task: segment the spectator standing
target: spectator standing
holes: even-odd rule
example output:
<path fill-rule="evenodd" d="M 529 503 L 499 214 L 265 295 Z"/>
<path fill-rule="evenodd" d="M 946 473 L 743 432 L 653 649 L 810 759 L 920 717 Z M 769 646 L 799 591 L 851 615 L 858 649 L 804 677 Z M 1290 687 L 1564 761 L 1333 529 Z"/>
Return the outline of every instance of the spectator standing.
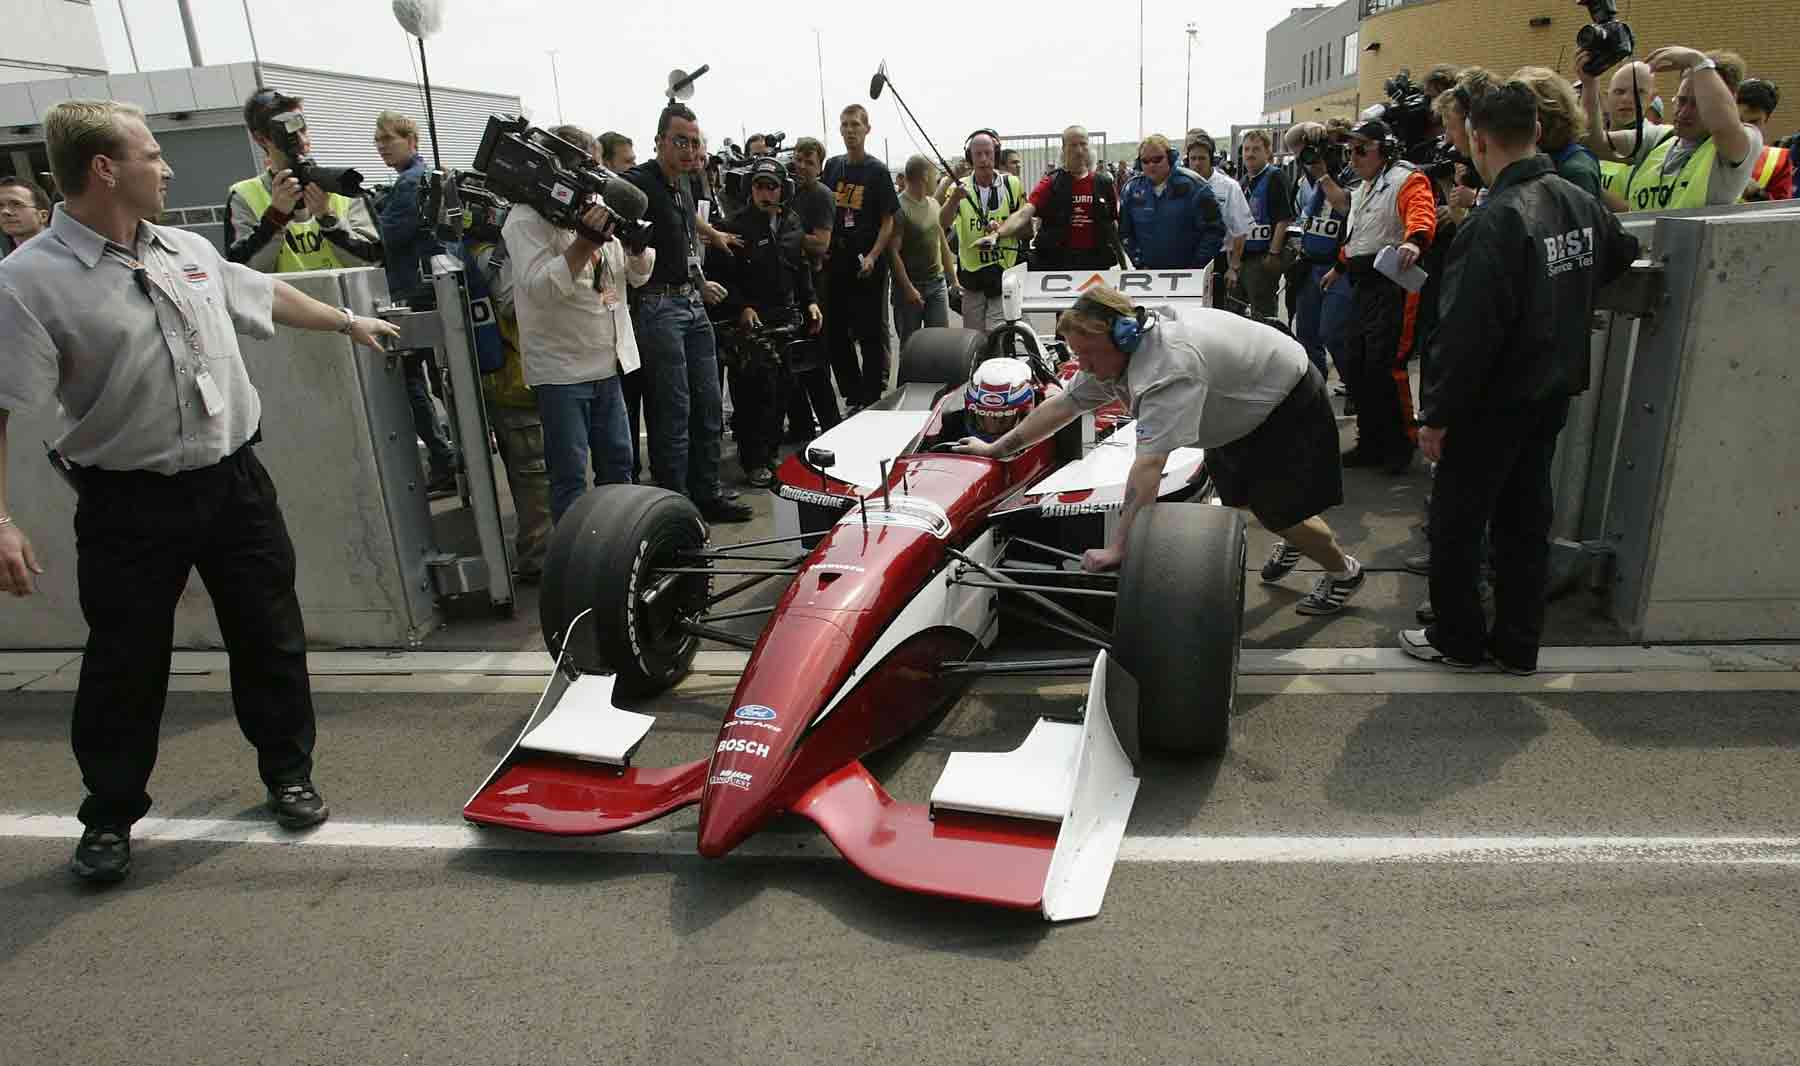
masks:
<path fill-rule="evenodd" d="M 1289 225 L 1293 217 L 1292 194 L 1285 174 L 1272 164 L 1272 141 L 1265 130 L 1249 130 L 1244 135 L 1242 144 L 1246 168 L 1243 190 L 1250 208 L 1251 222 L 1245 241 L 1239 269 L 1239 298 L 1244 305 L 1242 309 L 1260 320 L 1277 319 L 1284 246 Z"/>
<path fill-rule="evenodd" d="M 56 405 L 65 430 L 55 445 L 78 489 L 74 544 L 81 608 L 89 630 L 71 724 L 72 744 L 87 792 L 78 815 L 84 828 L 70 867 L 83 880 L 118 881 L 130 872 L 130 827 L 146 814 L 168 684 L 175 608 L 194 568 L 207 586 L 230 659 L 232 702 L 240 728 L 254 747 L 270 810 L 283 828 L 298 829 L 322 823 L 330 812 L 312 781 L 315 726 L 293 549 L 269 474 L 254 454 L 262 403 L 239 352 L 238 335 L 270 340 L 277 326 L 342 333 L 376 351 L 399 332 L 393 325 L 322 304 L 277 279 L 225 259 L 206 238 L 158 224 L 172 172 L 139 107 L 113 102 L 70 100 L 51 107 L 43 122 L 51 168 L 68 199 L 54 211 L 49 230 L 0 263 L 0 336 L 7 338 L 7 356 L 0 360 L 0 471 L 5 464 L 9 413 Z M 0 592 L 29 597 L 42 569 L 0 482 Z"/>
<path fill-rule="evenodd" d="M 1227 231 L 1212 186 L 1198 175 L 1177 167 L 1169 141 L 1160 134 L 1153 134 L 1141 143 L 1138 156 L 1144 170 L 1122 192 L 1120 238 L 1134 265 L 1140 269 L 1198 269 L 1213 261 L 1219 253 Z"/>
<path fill-rule="evenodd" d="M 622 175 L 644 192 L 649 202 L 646 217 L 652 222 L 654 259 L 650 277 L 642 289 L 632 325 L 647 377 L 652 471 L 659 486 L 688 495 L 709 522 L 742 522 L 751 519 L 751 508 L 722 498 L 719 476 L 722 424 L 722 401 L 715 339 L 704 307 L 725 297 L 723 286 L 707 282 L 702 272 L 701 226 L 687 176 L 701 146 L 694 113 L 683 104 L 671 104 L 659 115 L 655 157 Z"/>
<path fill-rule="evenodd" d="M 1371 118 L 1350 131 L 1351 166 L 1361 181 L 1353 191 L 1346 238 L 1338 266 L 1320 281 L 1328 289 L 1347 274 L 1353 285 L 1353 309 L 1345 344 L 1346 362 L 1350 364 L 1346 384 L 1357 409 L 1357 443 L 1344 457 L 1345 466 L 1379 466 L 1396 475 L 1410 468 L 1416 433 L 1407 363 L 1413 347 L 1421 297 L 1373 268 L 1377 254 L 1393 246 L 1401 273 L 1411 268 L 1430 247 L 1436 233 L 1437 211 L 1431 183 L 1422 171 L 1398 158 L 1399 146 L 1386 122 Z"/>
<path fill-rule="evenodd" d="M 1553 497 L 1551 471 L 1557 437 L 1566 419 L 1570 397 L 1587 389 L 1590 371 L 1590 321 L 1598 289 L 1625 271 L 1639 250 L 1612 212 L 1554 173 L 1554 161 L 1536 150 L 1537 99 L 1531 86 L 1517 80 L 1471 95 L 1468 106 L 1474 162 L 1491 193 L 1459 232 L 1442 292 L 1444 314 L 1422 377 L 1422 448 L 1437 465 L 1432 497 L 1430 591 L 1436 619 L 1427 629 L 1402 631 L 1400 645 L 1410 656 L 1451 666 L 1472 667 L 1490 658 L 1509 673 L 1535 672 L 1543 621 Z M 1491 627 L 1484 616 L 1478 589 L 1484 533 L 1491 533 L 1495 571 L 1495 615 Z"/>
<path fill-rule="evenodd" d="M 1226 295 L 1237 287 L 1244 247 L 1251 223 L 1249 204 L 1239 184 L 1216 164 L 1214 139 L 1204 129 L 1196 128 L 1187 132 L 1184 149 L 1188 168 L 1209 184 L 1221 212 L 1227 236 L 1214 260 L 1212 306 L 1224 308 Z"/>
<path fill-rule="evenodd" d="M 632 483 L 641 480 L 643 470 L 642 453 L 643 428 L 642 409 L 645 374 L 640 367 L 620 373 L 620 383 L 626 409 L 632 453 Z M 637 164 L 633 140 L 617 131 L 607 131 L 598 138 L 600 163 L 614 174 L 623 175 Z M 635 317 L 639 289 L 628 289 L 628 305 Z"/>
<path fill-rule="evenodd" d="M 964 158 L 971 166 L 971 173 L 952 187 L 939 214 L 940 225 L 955 232 L 958 270 L 957 279 L 962 290 L 962 321 L 965 328 L 987 332 L 1001 325 L 1005 317 L 1001 300 L 1002 274 L 1019 261 L 1019 239 L 1001 241 L 998 235 L 1005 222 L 1025 205 L 1024 185 L 1017 177 L 998 168 L 999 136 L 990 129 L 977 130 L 966 140 Z"/>
<path fill-rule="evenodd" d="M 436 306 L 429 274 L 429 257 L 447 251 L 420 217 L 419 188 L 428 168 L 418 150 L 418 129 L 414 120 L 396 111 L 383 111 L 377 116 L 374 143 L 384 163 L 398 173 L 380 208 L 379 219 L 390 299 L 422 311 Z M 426 443 L 430 466 L 428 493 L 447 495 L 456 492 L 456 460 L 432 402 L 428 385 L 438 377 L 432 349 L 426 347 L 405 353 L 403 369 L 416 435 Z"/>
<path fill-rule="evenodd" d="M 894 235 L 898 200 L 887 165 L 864 150 L 870 126 L 867 110 L 859 103 L 846 106 L 840 114 L 840 132 L 847 152 L 826 162 L 821 181 L 834 195 L 835 217 L 828 263 L 829 281 L 825 328 L 840 393 L 853 411 L 874 402 L 885 392 L 888 368 L 886 288 L 888 280 L 885 252 Z"/>
<path fill-rule="evenodd" d="M 590 206 L 582 218 L 583 225 L 606 239 L 554 226 L 529 205 L 514 204 L 502 229 L 514 273 L 513 301 L 518 323 L 525 384 L 533 390 L 543 431 L 553 524 L 587 489 L 590 457 L 595 484 L 629 483 L 631 450 L 620 375 L 640 362 L 626 298 L 627 289 L 648 281 L 655 260 L 651 250 L 628 257 L 621 242 L 609 232 L 610 216 L 603 206 Z M 592 137 L 578 127 L 553 128 L 552 134 L 591 152 L 597 149 Z"/>
<path fill-rule="evenodd" d="M 485 300 L 493 310 L 487 321 L 476 325 L 475 340 L 485 370 L 497 358 L 499 369 L 482 374 L 483 399 L 505 472 L 517 523 L 514 558 L 515 573 L 520 583 L 533 584 L 540 582 L 552 526 L 543 423 L 533 390 L 526 384 L 516 312 L 512 264 L 503 240 L 480 240 L 465 237 L 461 250 L 472 305 Z"/>
<path fill-rule="evenodd" d="M 773 157 L 758 157 L 749 174 L 751 204 L 724 225 L 743 239 L 743 249 L 734 256 L 729 270 L 720 277 L 728 292 L 721 305 L 739 329 L 738 359 L 733 372 L 735 437 L 749 485 L 766 488 L 773 484 L 787 390 L 795 385 L 823 393 L 822 404 L 832 404 L 830 383 L 823 365 L 788 374 L 780 345 L 757 332 L 761 328 L 803 324 L 816 335 L 822 318 L 811 288 L 811 271 L 805 260 L 802 223 L 783 201 L 784 169 Z"/>
<path fill-rule="evenodd" d="M 1752 175 L 1743 197 L 1746 201 L 1761 200 L 1783 200 L 1792 198 L 1794 173 L 1791 148 L 1767 142 L 1767 125 L 1779 103 L 1780 95 L 1778 87 L 1766 79 L 1749 78 L 1740 85 L 1737 95 L 1740 119 L 1745 124 L 1754 127 L 1763 134 L 1765 145 L 1752 170 Z"/>
<path fill-rule="evenodd" d="M 1602 196 L 1599 161 L 1582 141 L 1586 131 L 1586 121 L 1572 85 L 1552 70 L 1542 67 L 1524 67 L 1515 73 L 1514 79 L 1530 87 L 1536 97 L 1538 120 L 1540 128 L 1539 149 L 1553 160 L 1558 175 L 1599 200 Z"/>
<path fill-rule="evenodd" d="M 1608 132 L 1600 127 L 1598 87 L 1593 78 L 1583 82 L 1582 102 L 1588 123 L 1588 145 L 1599 158 L 1631 162 L 1632 166 L 1621 194 L 1630 211 L 1665 211 L 1738 202 L 1743 193 L 1763 146 L 1761 130 L 1740 120 L 1735 93 L 1744 76 L 1743 58 L 1729 52 L 1702 53 L 1692 48 L 1671 45 L 1652 52 L 1646 59 L 1653 71 L 1680 71 L 1681 77 L 1671 126 L 1645 122 L 1641 128 Z M 1586 51 L 1576 53 L 1577 68 L 1586 63 Z"/>
<path fill-rule="evenodd" d="M 1031 253 L 1032 270 L 1109 269 L 1120 264 L 1118 249 L 1119 190 L 1113 174 L 1104 166 L 1096 170 L 1092 165 L 1088 131 L 1080 126 L 1070 126 L 1062 133 L 1062 165 L 1046 174 L 1031 192 L 1028 202 L 1002 224 L 996 236 L 1002 241 L 1024 233 L 1034 221 L 1039 225 Z"/>
<path fill-rule="evenodd" d="M 14 177 L 0 178 L 0 260 L 48 227 L 52 211 L 52 202 L 44 189 L 31 180 Z"/>
<path fill-rule="evenodd" d="M 836 207 L 832 192 L 819 181 L 825 159 L 823 143 L 811 137 L 801 137 L 795 144 L 791 168 L 794 184 L 792 207 L 802 228 L 802 244 L 812 276 L 815 300 L 822 310 L 829 307 L 826 263 L 830 251 Z M 789 388 L 789 439 L 796 442 L 808 440 L 821 431 L 836 425 L 840 420 L 836 399 L 828 386 L 823 392 L 807 387 Z"/>
<path fill-rule="evenodd" d="M 897 238 L 889 244 L 890 265 L 893 271 L 892 301 L 895 330 L 903 350 L 906 340 L 921 326 L 943 327 L 948 325 L 948 280 L 955 270 L 955 259 L 950 250 L 944 228 L 939 224 L 940 204 L 929 195 L 933 166 L 925 155 L 914 155 L 906 162 L 897 215 Z"/>

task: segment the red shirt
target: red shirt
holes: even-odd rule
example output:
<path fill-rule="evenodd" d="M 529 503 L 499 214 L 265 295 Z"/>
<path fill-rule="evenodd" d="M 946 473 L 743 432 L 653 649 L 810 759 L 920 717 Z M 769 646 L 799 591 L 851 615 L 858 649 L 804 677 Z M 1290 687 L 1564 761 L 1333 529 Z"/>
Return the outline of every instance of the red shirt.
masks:
<path fill-rule="evenodd" d="M 1093 220 L 1095 177 L 1092 171 L 1088 175 L 1073 180 L 1068 246 L 1072 250 L 1093 250 L 1097 244 L 1097 233 Z M 1028 198 L 1038 217 L 1042 219 L 1051 198 L 1052 174 L 1041 179 Z"/>

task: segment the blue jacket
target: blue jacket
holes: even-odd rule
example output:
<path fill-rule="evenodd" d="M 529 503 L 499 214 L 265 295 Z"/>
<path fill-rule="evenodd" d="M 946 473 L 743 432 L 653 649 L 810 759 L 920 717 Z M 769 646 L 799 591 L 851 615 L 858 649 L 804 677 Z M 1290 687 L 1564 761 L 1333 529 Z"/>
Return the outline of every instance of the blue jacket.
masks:
<path fill-rule="evenodd" d="M 419 218 L 420 181 L 428 168 L 421 156 L 416 153 L 401 171 L 381 206 L 378 223 L 385 252 L 385 262 L 390 298 L 419 305 L 412 299 L 424 287 L 422 266 L 433 255 L 448 252 L 447 248 Z"/>
<path fill-rule="evenodd" d="M 1181 169 L 1174 169 L 1160 198 L 1147 176 L 1134 177 L 1122 194 L 1119 236 L 1136 267 L 1158 269 L 1199 269 L 1211 261 L 1222 248 L 1226 233 L 1220 207 L 1209 184 Z"/>

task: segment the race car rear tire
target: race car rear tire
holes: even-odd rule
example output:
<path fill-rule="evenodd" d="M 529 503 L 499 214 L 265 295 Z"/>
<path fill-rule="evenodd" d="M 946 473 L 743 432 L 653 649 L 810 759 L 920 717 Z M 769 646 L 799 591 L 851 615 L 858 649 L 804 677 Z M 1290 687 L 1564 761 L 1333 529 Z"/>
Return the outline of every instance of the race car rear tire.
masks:
<path fill-rule="evenodd" d="M 1132 523 L 1118 585 L 1111 654 L 1138 680 L 1138 734 L 1144 749 L 1180 755 L 1218 755 L 1227 750 L 1241 639 L 1246 563 L 1245 520 L 1236 510 L 1208 505 L 1164 502 L 1147 506 Z"/>
<path fill-rule="evenodd" d="M 982 332 L 956 327 L 924 327 L 917 330 L 909 337 L 900 354 L 897 380 L 898 384 L 914 383 L 961 386 L 968 381 L 986 341 Z"/>
<path fill-rule="evenodd" d="M 650 603 L 642 602 L 644 592 L 658 580 L 651 571 L 676 564 L 679 551 L 703 546 L 707 528 L 693 504 L 683 495 L 651 486 L 605 484 L 586 493 L 560 518 L 547 548 L 539 616 L 548 651 L 560 656 L 566 643 L 571 660 L 584 672 L 617 674 L 617 688 L 624 693 L 648 696 L 679 682 L 691 663 L 700 640 L 678 628 L 682 617 L 700 612 L 711 587 L 706 575 L 672 575 L 671 585 Z"/>

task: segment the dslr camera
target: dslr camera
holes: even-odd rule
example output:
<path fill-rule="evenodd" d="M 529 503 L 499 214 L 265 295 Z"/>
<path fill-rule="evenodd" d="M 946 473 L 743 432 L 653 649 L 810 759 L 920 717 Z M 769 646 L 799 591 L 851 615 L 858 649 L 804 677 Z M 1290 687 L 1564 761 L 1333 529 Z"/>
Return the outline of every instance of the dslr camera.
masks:
<path fill-rule="evenodd" d="M 293 110 L 274 115 L 269 119 L 271 139 L 277 148 L 291 161 L 291 173 L 302 185 L 316 184 L 326 192 L 354 198 L 363 196 L 363 176 L 355 168 L 327 167 L 319 165 L 310 154 L 301 151 L 299 134 L 306 129 L 306 120 L 302 111 Z"/>
<path fill-rule="evenodd" d="M 1332 142 L 1323 144 L 1309 143 L 1303 146 L 1297 154 L 1298 162 L 1304 167 L 1309 167 L 1323 160 L 1327 174 L 1334 176 L 1340 175 L 1347 163 L 1346 151 L 1342 145 Z"/>
<path fill-rule="evenodd" d="M 530 206 L 557 228 L 572 230 L 599 244 L 614 235 L 635 255 L 650 245 L 652 226 L 642 219 L 648 204 L 642 192 L 612 172 L 593 162 L 586 150 L 530 125 L 523 117 L 507 118 L 491 115 L 474 160 L 474 169 L 483 176 L 485 191 L 502 200 Z M 581 222 L 582 215 L 594 204 L 606 205 L 613 215 L 604 232 L 594 232 Z"/>
<path fill-rule="evenodd" d="M 1577 48 L 1588 53 L 1588 61 L 1582 66 L 1582 72 L 1589 77 L 1598 77 L 1610 67 L 1631 55 L 1635 47 L 1634 35 L 1628 24 L 1618 20 L 1616 5 L 1612 0 L 1582 0 L 1593 22 L 1579 29 L 1576 39 Z"/>

